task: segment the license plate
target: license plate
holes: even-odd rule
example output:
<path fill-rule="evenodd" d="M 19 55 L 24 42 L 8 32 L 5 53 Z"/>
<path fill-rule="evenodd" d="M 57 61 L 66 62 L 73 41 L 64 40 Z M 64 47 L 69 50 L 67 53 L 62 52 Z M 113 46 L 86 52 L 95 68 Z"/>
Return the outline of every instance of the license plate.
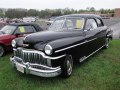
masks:
<path fill-rule="evenodd" d="M 17 70 L 23 73 L 24 73 L 24 68 L 22 67 L 18 64 L 16 64 L 16 66 Z"/>

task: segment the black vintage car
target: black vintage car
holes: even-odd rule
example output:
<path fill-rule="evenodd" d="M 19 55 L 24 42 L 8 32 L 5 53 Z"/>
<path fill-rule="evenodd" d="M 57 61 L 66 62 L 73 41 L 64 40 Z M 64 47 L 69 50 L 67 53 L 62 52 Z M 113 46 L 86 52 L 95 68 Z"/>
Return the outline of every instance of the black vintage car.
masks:
<path fill-rule="evenodd" d="M 12 44 L 14 47 L 14 56 L 9 59 L 12 63 L 17 69 L 19 71 L 23 73 L 31 74 L 44 77 L 53 77 L 59 75 L 60 75 L 64 77 L 68 77 L 72 74 L 73 62 L 76 61 L 82 62 L 83 61 L 98 51 L 103 48 L 108 48 L 109 46 L 109 41 L 111 37 L 112 33 L 108 28 L 109 27 L 105 26 L 100 16 L 92 15 L 82 15 L 80 14 L 76 15 L 67 15 L 56 18 L 56 19 L 50 27 L 48 31 L 45 31 L 38 33 L 31 34 L 23 38 L 14 39 Z"/>

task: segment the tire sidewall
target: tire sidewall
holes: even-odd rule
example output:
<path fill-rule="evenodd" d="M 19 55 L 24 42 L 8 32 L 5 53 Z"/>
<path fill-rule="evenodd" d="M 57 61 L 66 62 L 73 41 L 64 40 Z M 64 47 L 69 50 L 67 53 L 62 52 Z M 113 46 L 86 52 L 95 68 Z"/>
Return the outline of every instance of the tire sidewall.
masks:
<path fill-rule="evenodd" d="M 0 57 L 2 57 L 4 55 L 5 51 L 3 46 L 1 44 L 0 47 Z"/>
<path fill-rule="evenodd" d="M 106 49 L 109 48 L 109 38 L 106 38 L 105 41 L 105 47 Z"/>
<path fill-rule="evenodd" d="M 70 76 L 71 76 L 73 69 L 73 60 L 71 55 L 67 55 L 64 61 L 63 62 L 62 66 L 61 64 L 62 74 L 61 72 L 62 77 L 66 78 Z M 71 66 L 71 70 L 72 69 L 70 73 L 68 73 L 68 67 L 67 62 L 70 62 Z"/>

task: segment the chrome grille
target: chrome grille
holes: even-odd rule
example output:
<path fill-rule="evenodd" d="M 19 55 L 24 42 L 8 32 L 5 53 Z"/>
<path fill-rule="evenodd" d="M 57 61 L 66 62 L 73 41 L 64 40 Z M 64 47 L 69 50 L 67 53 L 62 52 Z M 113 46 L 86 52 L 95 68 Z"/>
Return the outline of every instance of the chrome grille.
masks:
<path fill-rule="evenodd" d="M 28 51 L 25 52 L 24 53 L 22 48 L 19 48 L 14 50 L 14 55 L 17 57 L 21 58 L 23 61 L 23 62 L 27 63 L 26 62 L 39 64 L 46 65 L 47 65 L 47 59 L 43 58 L 42 55 L 38 54 L 39 53 L 34 53 L 34 51 L 32 52 L 26 52 Z"/>

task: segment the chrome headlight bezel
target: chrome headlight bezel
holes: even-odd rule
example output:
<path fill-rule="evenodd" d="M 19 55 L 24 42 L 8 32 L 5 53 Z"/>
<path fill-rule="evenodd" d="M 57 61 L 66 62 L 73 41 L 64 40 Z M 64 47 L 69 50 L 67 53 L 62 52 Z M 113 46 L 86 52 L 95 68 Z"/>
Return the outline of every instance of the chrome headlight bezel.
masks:
<path fill-rule="evenodd" d="M 13 39 L 11 45 L 12 43 L 12 47 L 16 47 L 16 41 L 14 40 Z"/>
<path fill-rule="evenodd" d="M 51 55 L 53 51 L 53 49 L 51 45 L 47 44 L 45 47 L 45 52 L 47 55 Z"/>

